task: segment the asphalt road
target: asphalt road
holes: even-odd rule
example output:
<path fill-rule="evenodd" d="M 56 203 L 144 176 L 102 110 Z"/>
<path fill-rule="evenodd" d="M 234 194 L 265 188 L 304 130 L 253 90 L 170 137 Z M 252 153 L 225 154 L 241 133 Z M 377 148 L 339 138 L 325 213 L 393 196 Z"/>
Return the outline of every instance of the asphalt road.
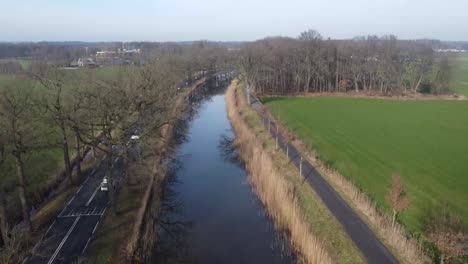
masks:
<path fill-rule="evenodd" d="M 393 264 L 399 262 L 386 247 L 382 243 L 351 207 L 346 202 L 307 160 L 302 160 L 302 174 L 304 177 L 304 181 L 308 183 L 317 193 L 323 202 L 336 218 L 360 251 L 368 263 L 384 264 L 389 263 Z M 285 153 L 287 148 L 291 162 L 299 169 L 301 161 L 301 157 L 298 151 L 293 145 L 285 143 L 282 137 L 278 134 L 278 145 Z M 276 124 L 272 121 L 269 125 L 267 119 L 263 119 L 266 128 L 270 127 L 270 133 L 275 139 L 277 135 Z M 261 103 L 257 101 L 255 97 L 251 96 L 250 101 L 258 112 L 261 107 Z"/>
<path fill-rule="evenodd" d="M 93 172 L 92 171 L 80 188 L 58 216 L 39 243 L 33 248 L 32 255 L 23 263 L 34 264 L 71 263 L 77 261 L 83 254 L 97 229 L 109 203 L 107 192 L 100 191 L 100 185 L 106 173 L 108 163 L 104 158 Z M 115 157 L 113 161 L 113 174 L 115 181 L 118 181 L 121 175 L 123 163 L 119 157 Z"/>

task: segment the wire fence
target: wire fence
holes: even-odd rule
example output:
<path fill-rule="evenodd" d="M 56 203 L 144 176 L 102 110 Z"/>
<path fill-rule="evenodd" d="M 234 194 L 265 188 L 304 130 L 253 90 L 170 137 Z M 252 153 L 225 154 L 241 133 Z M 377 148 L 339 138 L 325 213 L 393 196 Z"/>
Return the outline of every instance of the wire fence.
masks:
<path fill-rule="evenodd" d="M 398 261 L 369 228 L 357 214 L 312 165 L 305 159 L 291 142 L 293 134 L 288 131 L 281 131 L 281 127 L 277 125 L 273 119 L 268 116 L 262 103 L 254 96 L 250 92 L 249 86 L 246 91 L 248 103 L 252 105 L 262 119 L 263 124 L 275 141 L 276 148 L 283 150 L 290 162 L 294 164 L 299 171 L 300 178 L 303 178 L 303 183 L 307 182 L 315 191 L 325 205 L 340 223 L 345 231 L 354 242 L 369 263 L 398 263 Z"/>

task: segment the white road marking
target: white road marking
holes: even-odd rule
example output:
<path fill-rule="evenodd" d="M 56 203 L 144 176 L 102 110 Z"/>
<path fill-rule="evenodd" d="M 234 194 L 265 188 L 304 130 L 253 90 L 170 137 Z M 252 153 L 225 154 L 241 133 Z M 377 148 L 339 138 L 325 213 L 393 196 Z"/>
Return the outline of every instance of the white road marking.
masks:
<path fill-rule="evenodd" d="M 35 252 L 37 248 L 40 244 L 42 241 L 42 240 L 47 234 L 51 229 L 54 224 L 55 224 L 56 220 L 54 220 L 54 221 L 49 227 L 46 232 L 41 239 L 37 242 L 35 246 L 33 247 L 32 252 Z M 25 262 L 27 259 L 27 258 L 23 261 L 24 264 Z"/>
<path fill-rule="evenodd" d="M 62 218 L 74 218 L 78 217 L 93 216 L 101 216 L 102 218 L 102 214 L 96 213 L 94 214 L 82 214 L 68 215 L 60 217 Z"/>
<path fill-rule="evenodd" d="M 91 239 L 91 238 L 92 237 L 88 238 L 87 243 L 86 242 L 85 246 L 82 251 L 82 255 L 84 253 Z"/>
<path fill-rule="evenodd" d="M 103 212 L 102 212 L 101 217 L 101 219 L 104 214 L 107 208 L 104 208 Z"/>
<path fill-rule="evenodd" d="M 96 195 L 100 187 L 100 184 L 96 189 L 95 191 L 92 195 L 88 201 L 85 206 L 89 206 L 92 201 Z"/>
<path fill-rule="evenodd" d="M 100 222 L 101 221 L 98 221 L 95 226 L 92 232 L 92 234 L 94 234 Z"/>
<path fill-rule="evenodd" d="M 56 220 L 54 220 L 54 222 L 50 225 L 45 234 L 47 234 L 51 229 L 54 224 L 55 224 Z M 34 249 L 33 248 L 33 250 L 34 250 Z"/>
<path fill-rule="evenodd" d="M 49 260 L 48 263 L 49 264 L 53 263 L 57 255 L 63 246 L 73 230 L 80 219 L 80 217 L 77 217 L 73 224 L 68 231 L 66 235 L 62 240 L 58 247 L 57 248 L 54 253 Z"/>

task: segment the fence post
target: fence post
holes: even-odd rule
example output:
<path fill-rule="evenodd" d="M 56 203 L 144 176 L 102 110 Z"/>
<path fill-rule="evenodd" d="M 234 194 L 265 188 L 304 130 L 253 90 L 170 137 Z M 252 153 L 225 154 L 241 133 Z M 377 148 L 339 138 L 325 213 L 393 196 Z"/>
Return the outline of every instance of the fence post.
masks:
<path fill-rule="evenodd" d="M 276 149 L 278 149 L 278 126 L 276 126 Z"/>
<path fill-rule="evenodd" d="M 300 175 L 302 178 L 302 163 L 303 159 L 301 155 L 300 162 L 299 166 L 300 165 L 299 167 L 300 171 Z"/>

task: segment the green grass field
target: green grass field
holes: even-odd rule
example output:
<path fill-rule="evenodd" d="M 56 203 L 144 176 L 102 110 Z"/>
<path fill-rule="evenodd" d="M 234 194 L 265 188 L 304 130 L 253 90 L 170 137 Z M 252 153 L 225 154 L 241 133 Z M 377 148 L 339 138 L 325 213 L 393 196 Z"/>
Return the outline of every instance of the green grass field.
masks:
<path fill-rule="evenodd" d="M 379 205 L 388 210 L 384 197 L 390 187 L 392 174 L 398 173 L 404 178 L 413 202 L 412 208 L 401 215 L 400 219 L 411 232 L 421 232 L 422 223 L 427 211 L 436 206 L 447 205 L 460 216 L 464 223 L 468 224 L 468 101 L 401 101 L 347 98 L 322 97 L 320 98 L 275 98 L 265 99 L 267 107 L 292 129 L 305 143 L 317 150 L 321 158 L 351 180 L 360 188 L 371 196 Z"/>
<path fill-rule="evenodd" d="M 453 77 L 451 85 L 451 90 L 452 90 L 457 93 L 464 94 L 462 95 L 468 96 L 468 53 L 463 53 L 465 54 L 459 54 L 451 59 L 452 62 L 454 67 L 453 73 Z"/>
<path fill-rule="evenodd" d="M 9 62 L 7 61 L 17 62 L 21 65 L 22 69 L 26 71 L 29 70 L 32 61 L 27 59 L 0 59 L 0 61 L 4 61 Z"/>

